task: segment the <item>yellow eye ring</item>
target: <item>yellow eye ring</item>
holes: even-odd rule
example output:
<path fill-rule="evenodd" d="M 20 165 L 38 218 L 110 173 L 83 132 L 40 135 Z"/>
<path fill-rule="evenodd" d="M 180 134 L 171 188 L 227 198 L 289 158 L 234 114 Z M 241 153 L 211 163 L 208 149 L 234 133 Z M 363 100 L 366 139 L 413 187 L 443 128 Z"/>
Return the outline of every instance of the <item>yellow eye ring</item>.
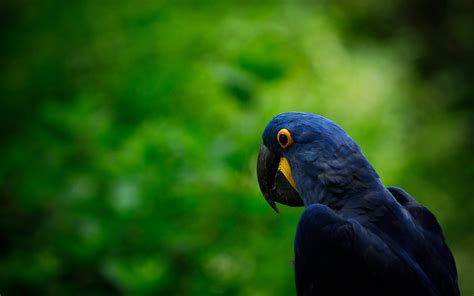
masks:
<path fill-rule="evenodd" d="M 277 136 L 277 140 L 281 147 L 285 149 L 286 148 L 292 144 L 294 142 L 290 132 L 286 129 L 282 129 L 278 132 Z"/>

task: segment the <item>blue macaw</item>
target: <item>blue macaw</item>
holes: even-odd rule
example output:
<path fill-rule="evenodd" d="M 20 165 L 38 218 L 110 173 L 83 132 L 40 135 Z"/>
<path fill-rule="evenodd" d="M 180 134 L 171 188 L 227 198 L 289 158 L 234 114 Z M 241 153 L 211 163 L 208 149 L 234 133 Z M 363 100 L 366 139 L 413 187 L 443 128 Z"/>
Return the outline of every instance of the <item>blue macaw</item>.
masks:
<path fill-rule="evenodd" d="M 335 123 L 321 116 L 308 113 L 287 112 L 276 116 L 268 124 L 263 133 L 263 141 L 258 158 L 257 172 L 260 188 L 266 200 L 278 212 L 275 202 L 291 206 L 305 206 L 304 211 L 298 224 L 294 245 L 294 264 L 297 295 L 417 295 L 444 296 L 459 295 L 456 266 L 452 255 L 445 241 L 441 228 L 433 214 L 402 189 L 395 187 L 386 188 L 355 142 Z"/>

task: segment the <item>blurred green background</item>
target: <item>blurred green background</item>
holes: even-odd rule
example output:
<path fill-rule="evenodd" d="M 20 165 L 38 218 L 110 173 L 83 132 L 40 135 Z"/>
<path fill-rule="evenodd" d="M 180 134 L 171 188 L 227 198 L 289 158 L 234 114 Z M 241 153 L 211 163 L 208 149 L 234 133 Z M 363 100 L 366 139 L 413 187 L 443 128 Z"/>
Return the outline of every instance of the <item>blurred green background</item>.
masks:
<path fill-rule="evenodd" d="M 100 295 L 111 294 L 138 295 L 293 295 L 292 243 L 301 208 L 282 208 L 277 216 L 261 197 L 254 172 L 263 128 L 273 115 L 286 111 L 305 111 L 321 114 L 339 123 L 359 144 L 385 184 L 402 186 L 437 215 L 457 261 L 461 291 L 466 295 L 474 293 L 474 256 L 473 143 L 474 5 L 472 1 L 332 1 L 271 2 L 256 4 L 215 1 L 170 3 L 163 1 L 1 1 L 0 160 L 0 294 L 5 295 Z"/>

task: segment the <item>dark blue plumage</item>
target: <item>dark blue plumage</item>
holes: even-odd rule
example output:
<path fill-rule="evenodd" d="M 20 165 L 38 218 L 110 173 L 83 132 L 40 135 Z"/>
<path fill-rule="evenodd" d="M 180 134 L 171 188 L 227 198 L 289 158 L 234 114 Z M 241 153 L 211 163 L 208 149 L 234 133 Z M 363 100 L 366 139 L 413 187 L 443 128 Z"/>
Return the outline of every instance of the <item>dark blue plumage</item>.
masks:
<path fill-rule="evenodd" d="M 295 241 L 295 281 L 298 295 L 455 295 L 459 295 L 456 267 L 450 251 L 445 242 L 442 231 L 434 215 L 403 190 L 395 187 L 385 188 L 375 171 L 355 143 L 337 124 L 313 113 L 282 113 L 273 118 L 264 130 L 263 143 L 270 153 L 286 158 L 290 166 L 296 189 L 305 207 L 297 229 Z M 284 149 L 276 136 L 283 128 L 288 130 L 294 142 Z M 264 193 L 269 203 L 274 201 L 270 193 Z M 261 183 L 262 190 L 269 184 Z"/>

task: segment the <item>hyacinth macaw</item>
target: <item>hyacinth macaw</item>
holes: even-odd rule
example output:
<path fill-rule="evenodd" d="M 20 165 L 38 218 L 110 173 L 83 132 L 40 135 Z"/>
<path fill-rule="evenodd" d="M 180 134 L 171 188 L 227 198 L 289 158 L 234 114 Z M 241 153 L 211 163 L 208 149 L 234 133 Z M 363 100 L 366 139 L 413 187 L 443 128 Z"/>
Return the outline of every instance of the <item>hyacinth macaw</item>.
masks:
<path fill-rule="evenodd" d="M 257 172 L 260 188 L 267 202 L 278 212 L 275 202 L 291 206 L 305 206 L 304 210 L 297 227 L 294 245 L 294 264 L 297 295 L 431 295 L 444 296 L 459 295 L 456 266 L 452 255 L 445 241 L 441 228 L 433 214 L 402 189 L 395 187 L 386 188 L 355 142 L 335 123 L 321 116 L 308 113 L 287 112 L 276 116 L 268 124 L 263 133 L 263 141 L 258 158 Z"/>

